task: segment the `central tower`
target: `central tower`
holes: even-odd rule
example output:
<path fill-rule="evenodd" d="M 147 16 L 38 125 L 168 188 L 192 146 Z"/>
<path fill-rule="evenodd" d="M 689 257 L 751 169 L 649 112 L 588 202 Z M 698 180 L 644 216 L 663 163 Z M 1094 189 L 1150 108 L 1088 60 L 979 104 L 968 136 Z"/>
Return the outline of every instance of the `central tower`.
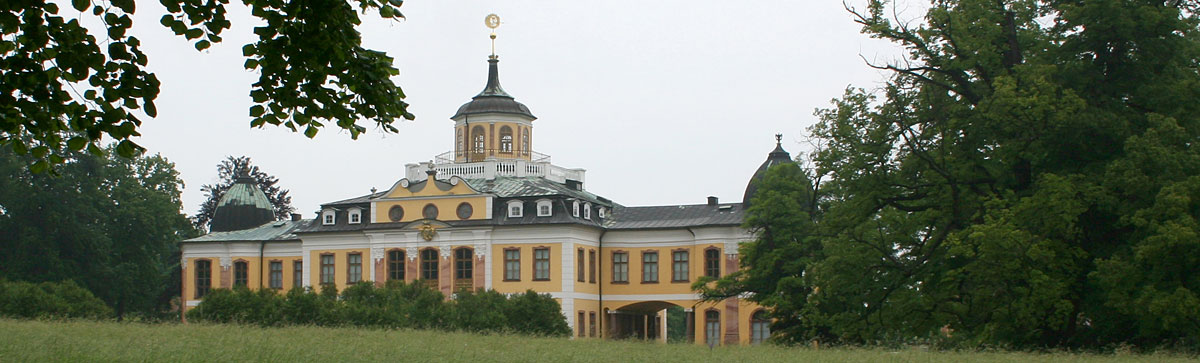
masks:
<path fill-rule="evenodd" d="M 530 161 L 534 159 L 532 149 L 532 123 L 536 118 L 525 105 L 518 102 L 501 87 L 498 76 L 498 57 L 495 53 L 495 29 L 499 24 L 499 17 L 492 13 L 485 20 L 488 27 L 492 29 L 492 53 L 488 58 L 488 78 L 484 89 L 469 102 L 461 106 L 451 118 L 455 123 L 454 161 L 460 163 L 478 162 L 494 159 L 521 159 Z"/>

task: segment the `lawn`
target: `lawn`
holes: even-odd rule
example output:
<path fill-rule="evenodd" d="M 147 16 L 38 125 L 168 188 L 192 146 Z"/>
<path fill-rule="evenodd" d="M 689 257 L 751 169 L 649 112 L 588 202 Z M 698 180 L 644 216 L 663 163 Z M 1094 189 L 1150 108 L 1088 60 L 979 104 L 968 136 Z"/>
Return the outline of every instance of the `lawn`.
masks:
<path fill-rule="evenodd" d="M 0 320 L 0 362 L 55 361 L 376 361 L 547 361 L 611 362 L 616 361 L 718 361 L 741 362 L 786 361 L 822 362 L 951 362 L 968 361 L 991 362 L 1029 362 L 1188 361 L 1186 356 L 1162 354 L 1146 355 L 1103 355 L 1056 353 L 1046 354 L 1003 352 L 933 352 L 917 348 L 898 350 L 852 348 L 838 349 L 785 348 L 770 346 L 709 348 L 700 346 L 586 339 L 576 341 L 507 335 L 482 335 L 429 331 L 395 331 L 346 328 L 292 327 L 277 328 L 192 324 L 147 324 L 81 321 L 65 322 Z"/>

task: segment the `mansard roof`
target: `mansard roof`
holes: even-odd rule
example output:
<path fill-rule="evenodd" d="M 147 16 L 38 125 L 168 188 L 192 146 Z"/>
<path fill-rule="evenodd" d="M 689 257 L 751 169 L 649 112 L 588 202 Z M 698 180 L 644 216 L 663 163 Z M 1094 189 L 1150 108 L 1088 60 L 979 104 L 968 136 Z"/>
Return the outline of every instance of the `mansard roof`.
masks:
<path fill-rule="evenodd" d="M 703 226 L 737 226 L 743 223 L 744 209 L 740 203 L 724 203 L 713 205 L 705 204 L 693 205 L 648 206 L 630 207 L 617 206 L 605 226 L 610 229 L 652 229 L 698 227 Z"/>

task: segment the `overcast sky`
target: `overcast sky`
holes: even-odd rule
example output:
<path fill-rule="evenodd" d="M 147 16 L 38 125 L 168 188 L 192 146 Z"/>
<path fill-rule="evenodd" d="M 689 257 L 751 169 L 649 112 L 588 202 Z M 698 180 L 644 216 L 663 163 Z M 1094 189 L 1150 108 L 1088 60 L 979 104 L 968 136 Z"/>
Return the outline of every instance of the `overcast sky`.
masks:
<path fill-rule="evenodd" d="M 225 41 L 201 53 L 157 23 L 163 11 L 158 2 L 140 2 L 134 29 L 150 59 L 149 67 L 162 82 L 157 118 L 144 122 L 138 143 L 174 162 L 187 184 L 183 197 L 185 212 L 193 215 L 204 198 L 199 186 L 217 181 L 215 165 L 227 155 L 246 155 L 289 190 L 296 210 L 311 219 L 320 204 L 367 194 L 372 187 L 385 189 L 404 176 L 404 164 L 427 160 L 453 148 L 452 114 L 485 86 L 489 41 L 483 17 L 492 12 L 501 17 L 497 43 L 502 86 L 536 115 L 533 149 L 552 156 L 554 165 L 587 169 L 586 189 L 627 206 L 703 203 L 710 194 L 726 202 L 740 201 L 748 179 L 774 146 L 774 133 L 785 134 L 783 146 L 794 154 L 806 150 L 806 129 L 816 121 L 813 110 L 827 106 L 849 86 L 876 89 L 886 75 L 865 66 L 861 57 L 887 62 L 901 53 L 895 46 L 863 36 L 840 1 L 406 1 L 401 9 L 408 20 L 388 23 L 368 15 L 361 29 L 365 46 L 393 55 L 401 74 L 397 78 L 417 119 L 396 124 L 400 134 L 384 134 L 372 127 L 355 142 L 344 132 L 326 126 L 314 140 L 281 127 L 249 128 L 249 90 L 257 75 L 242 69 L 241 45 L 251 41 L 254 21 L 237 1 L 230 5 L 232 26 L 223 36 Z"/>

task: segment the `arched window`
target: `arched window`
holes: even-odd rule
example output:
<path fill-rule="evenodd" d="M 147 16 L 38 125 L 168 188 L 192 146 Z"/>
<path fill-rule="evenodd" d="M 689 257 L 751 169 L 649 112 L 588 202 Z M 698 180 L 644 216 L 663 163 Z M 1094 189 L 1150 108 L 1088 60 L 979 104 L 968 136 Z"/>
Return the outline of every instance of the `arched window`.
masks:
<path fill-rule="evenodd" d="M 760 310 L 753 313 L 750 322 L 751 328 L 751 344 L 759 344 L 770 337 L 770 322 L 765 311 Z"/>
<path fill-rule="evenodd" d="M 238 286 L 245 287 L 248 285 L 248 263 L 244 261 L 238 261 L 234 263 L 234 286 Z"/>
<path fill-rule="evenodd" d="M 720 313 L 716 310 L 709 310 L 705 312 L 705 332 L 706 344 L 710 346 L 715 346 L 720 345 Z"/>
<path fill-rule="evenodd" d="M 525 155 L 529 155 L 530 151 L 530 130 L 527 128 L 525 128 L 525 132 L 522 135 L 522 151 Z"/>
<path fill-rule="evenodd" d="M 485 131 L 483 127 L 478 125 L 473 128 L 471 132 L 472 144 L 472 153 L 474 154 L 483 155 L 485 152 Z"/>
<path fill-rule="evenodd" d="M 461 156 L 465 151 L 465 147 L 464 142 L 465 142 L 463 134 L 463 128 L 456 128 L 456 147 L 455 152 L 456 150 L 457 155 Z"/>
<path fill-rule="evenodd" d="M 398 280 L 402 281 L 405 280 L 405 252 L 401 250 L 393 250 L 388 252 L 388 280 Z"/>
<path fill-rule="evenodd" d="M 513 150 L 513 136 L 512 129 L 508 126 L 502 126 L 500 130 L 500 151 L 506 153 L 511 153 Z"/>
<path fill-rule="evenodd" d="M 465 247 L 455 250 L 454 257 L 455 276 L 454 283 L 454 291 L 465 290 L 473 290 L 473 249 Z"/>
<path fill-rule="evenodd" d="M 195 260 L 195 298 L 198 299 L 202 298 L 210 291 L 212 279 L 211 274 L 211 261 L 207 260 Z"/>
<path fill-rule="evenodd" d="M 431 248 L 420 251 L 420 258 L 421 278 L 425 283 L 426 285 L 432 288 L 437 288 L 439 276 L 438 275 L 438 250 Z"/>

